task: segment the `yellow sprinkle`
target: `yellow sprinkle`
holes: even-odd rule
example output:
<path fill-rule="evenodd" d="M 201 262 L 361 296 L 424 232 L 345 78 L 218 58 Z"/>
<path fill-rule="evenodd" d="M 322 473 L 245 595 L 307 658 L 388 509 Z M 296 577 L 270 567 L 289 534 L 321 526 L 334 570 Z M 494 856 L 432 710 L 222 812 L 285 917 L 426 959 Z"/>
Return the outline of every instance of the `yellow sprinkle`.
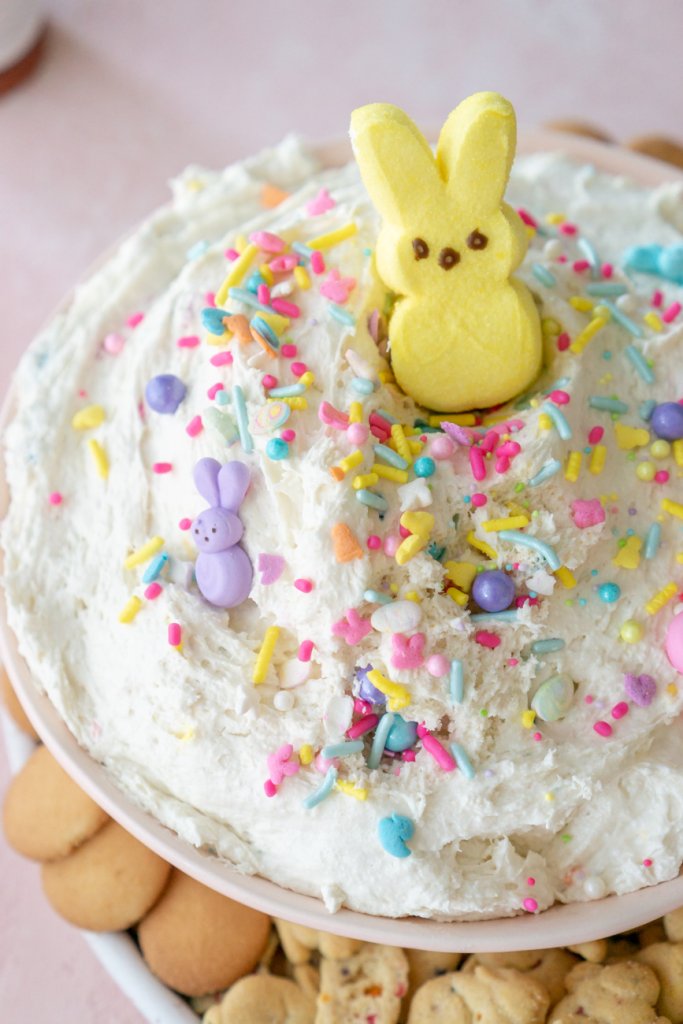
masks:
<path fill-rule="evenodd" d="M 259 266 L 259 271 L 261 275 L 264 279 L 266 283 L 269 287 L 273 286 L 275 282 L 275 278 L 273 272 L 270 268 L 268 264 L 264 263 Z"/>
<path fill-rule="evenodd" d="M 589 462 L 589 471 L 595 475 L 599 475 L 604 468 L 607 454 L 607 449 L 605 445 L 598 444 L 592 450 Z"/>
<path fill-rule="evenodd" d="M 551 791 L 547 791 L 544 795 L 544 799 L 548 802 L 553 802 L 555 799 L 555 795 Z"/>
<path fill-rule="evenodd" d="M 353 401 L 350 406 L 349 411 L 349 423 L 355 423 L 362 422 L 363 416 L 363 408 L 361 403 L 357 401 Z"/>
<path fill-rule="evenodd" d="M 657 314 L 653 311 L 650 311 L 642 318 L 646 325 L 656 332 L 661 332 L 663 325 L 661 320 Z"/>
<path fill-rule="evenodd" d="M 423 446 L 422 442 L 418 440 L 407 439 L 411 454 L 412 455 L 418 455 L 421 453 Z"/>
<path fill-rule="evenodd" d="M 310 240 L 306 243 L 309 248 L 313 250 L 326 250 L 351 237 L 357 233 L 357 225 L 354 221 L 349 223 L 333 231 Z"/>
<path fill-rule="evenodd" d="M 672 446 L 674 458 L 676 463 L 678 467 L 683 467 L 683 439 L 678 439 L 674 441 Z"/>
<path fill-rule="evenodd" d="M 265 680 L 276 643 L 280 632 L 279 627 L 272 626 L 267 628 L 261 647 L 257 656 L 252 675 L 252 682 L 256 685 L 262 684 Z"/>
<path fill-rule="evenodd" d="M 186 189 L 190 192 L 199 192 L 203 190 L 205 186 L 203 182 L 198 179 L 194 178 L 192 179 L 188 179 L 185 183 Z"/>
<path fill-rule="evenodd" d="M 289 405 L 292 410 L 304 410 L 308 408 L 308 404 L 307 399 L 303 396 L 292 396 L 279 399 Z"/>
<path fill-rule="evenodd" d="M 509 411 L 507 412 L 503 412 L 493 413 L 483 418 L 481 422 L 482 426 L 492 426 L 505 421 L 509 419 Z"/>
<path fill-rule="evenodd" d="M 580 354 L 597 333 L 605 327 L 608 321 L 603 317 L 594 317 L 588 324 L 576 337 L 570 346 L 570 351 L 576 354 Z"/>
<path fill-rule="evenodd" d="M 364 453 L 359 448 L 342 459 L 337 463 L 335 468 L 339 469 L 344 475 L 352 469 L 356 467 L 362 463 L 364 459 Z"/>
<path fill-rule="evenodd" d="M 654 615 L 664 607 L 672 598 L 676 596 L 678 588 L 674 582 L 670 582 L 656 594 L 655 594 L 645 606 L 645 609 L 649 615 Z"/>
<path fill-rule="evenodd" d="M 196 737 L 196 726 L 192 725 L 187 727 L 181 731 L 175 731 L 170 734 L 181 742 L 188 742 L 192 740 Z"/>
<path fill-rule="evenodd" d="M 546 214 L 545 219 L 546 223 L 553 225 L 557 225 L 564 222 L 566 219 L 565 213 L 554 212 Z"/>
<path fill-rule="evenodd" d="M 678 688 L 675 683 L 671 683 L 666 686 L 667 691 L 672 697 L 676 697 L 678 694 Z"/>
<path fill-rule="evenodd" d="M 154 536 L 138 549 L 132 552 L 124 561 L 124 568 L 128 570 L 150 560 L 164 545 L 164 539 L 158 536 Z"/>
<path fill-rule="evenodd" d="M 667 498 L 661 500 L 660 506 L 663 510 L 678 518 L 683 518 L 683 504 L 679 503 Z"/>
<path fill-rule="evenodd" d="M 236 237 L 234 245 L 235 250 L 240 254 L 244 252 L 248 245 L 249 244 L 247 238 L 244 234 L 240 233 Z"/>
<path fill-rule="evenodd" d="M 88 442 L 88 447 L 95 463 L 98 474 L 101 478 L 106 479 L 109 474 L 109 462 L 105 451 L 98 441 L 91 438 Z"/>
<path fill-rule="evenodd" d="M 536 712 L 532 709 L 528 709 L 523 712 L 521 717 L 522 721 L 522 726 L 527 729 L 532 728 L 534 724 L 536 716 Z"/>
<path fill-rule="evenodd" d="M 467 533 L 467 541 L 471 546 L 485 554 L 490 559 L 497 562 L 498 556 L 496 551 L 486 542 L 478 539 L 473 530 Z"/>
<path fill-rule="evenodd" d="M 371 472 L 382 478 L 390 480 L 394 482 L 402 484 L 408 482 L 408 472 L 394 467 L 381 464 L 374 464 L 371 468 Z"/>
<path fill-rule="evenodd" d="M 649 444 L 651 439 L 649 431 L 643 428 L 635 428 L 618 422 L 614 424 L 615 435 L 618 446 L 621 450 L 631 450 L 635 448 L 644 446 Z"/>
<path fill-rule="evenodd" d="M 311 280 L 307 270 L 304 266 L 297 265 L 294 269 L 294 276 L 297 286 L 302 290 L 308 290 L 311 286 Z"/>
<path fill-rule="evenodd" d="M 90 405 L 81 409 L 74 415 L 71 425 L 76 430 L 89 430 L 101 425 L 105 418 L 105 412 L 101 405 Z"/>
<path fill-rule="evenodd" d="M 437 427 L 443 422 L 447 422 L 463 426 L 472 426 L 476 424 L 476 418 L 474 414 L 470 413 L 461 413 L 459 414 L 444 414 L 430 415 L 428 419 L 429 425 L 433 427 Z"/>
<path fill-rule="evenodd" d="M 238 285 L 244 277 L 251 263 L 258 251 L 257 247 L 253 242 L 245 245 L 240 255 L 232 264 L 228 273 L 215 296 L 215 306 L 221 308 L 225 303 L 228 297 L 228 292 L 230 288 Z M 234 244 L 238 249 L 238 241 Z"/>
<path fill-rule="evenodd" d="M 589 312 L 593 310 L 595 303 L 590 298 L 581 296 L 574 296 L 569 299 L 570 305 L 575 309 L 582 312 Z"/>
<path fill-rule="evenodd" d="M 410 446 L 405 436 L 402 426 L 399 424 L 393 424 L 391 427 L 391 435 L 399 454 L 410 464 L 412 464 L 412 455 Z"/>
<path fill-rule="evenodd" d="M 395 383 L 395 378 L 393 374 L 390 370 L 383 370 L 378 372 L 378 376 L 380 380 L 383 384 L 388 384 Z"/>
<path fill-rule="evenodd" d="M 310 764 L 313 760 L 314 754 L 313 747 L 309 744 L 304 744 L 299 750 L 298 754 L 300 762 L 303 766 Z"/>
<path fill-rule="evenodd" d="M 415 591 L 409 591 L 402 595 L 404 599 L 413 601 L 415 603 L 419 604 L 421 599 L 419 594 Z"/>
<path fill-rule="evenodd" d="M 280 336 L 287 330 L 291 323 L 290 319 L 279 314 L 263 311 L 259 311 L 259 316 Z"/>
<path fill-rule="evenodd" d="M 474 579 L 477 574 L 477 569 L 475 564 L 467 562 L 463 562 L 447 561 L 444 565 L 447 577 L 450 580 L 459 588 L 469 594 Z"/>
<path fill-rule="evenodd" d="M 206 344 L 213 346 L 227 346 L 232 339 L 231 333 L 226 330 L 221 336 L 208 333 L 206 334 L 204 340 Z"/>
<path fill-rule="evenodd" d="M 119 622 L 127 624 L 132 622 L 142 607 L 142 602 L 140 598 L 134 595 L 130 598 L 121 611 L 118 616 Z"/>
<path fill-rule="evenodd" d="M 543 335 L 547 337 L 556 337 L 561 333 L 562 329 L 558 321 L 553 318 L 543 318 L 541 322 L 541 327 Z"/>
<path fill-rule="evenodd" d="M 572 589 L 578 584 L 572 572 L 565 566 L 561 566 L 554 573 L 555 576 L 566 589 Z"/>
<path fill-rule="evenodd" d="M 678 564 L 683 564 L 683 551 L 677 552 L 676 559 L 676 560 Z"/>
<path fill-rule="evenodd" d="M 486 532 L 496 532 L 504 530 L 510 530 L 521 529 L 529 524 L 529 518 L 525 515 L 521 515 L 504 518 L 494 519 L 483 521 L 481 525 Z"/>
<path fill-rule="evenodd" d="M 359 490 L 372 487 L 379 482 L 379 475 L 373 471 L 369 473 L 355 476 L 352 481 L 352 486 L 354 490 Z"/>
<path fill-rule="evenodd" d="M 421 536 L 416 534 L 412 534 L 402 541 L 395 553 L 395 559 L 398 565 L 404 565 L 422 550 L 426 547 L 429 539 L 427 536 Z"/>
<path fill-rule="evenodd" d="M 446 593 L 454 602 L 463 607 L 467 605 L 468 601 L 468 595 L 456 587 L 449 587 L 446 592 Z"/>
<path fill-rule="evenodd" d="M 309 388 L 315 381 L 315 375 L 310 371 L 306 371 L 299 379 L 299 383 L 303 383 L 306 388 Z"/>
<path fill-rule="evenodd" d="M 577 482 L 580 471 L 582 460 L 582 452 L 577 450 L 569 451 L 565 473 L 565 478 L 570 482 Z"/>
<path fill-rule="evenodd" d="M 643 542 L 641 538 L 635 535 L 628 537 L 623 547 L 619 549 L 617 554 L 612 561 L 615 566 L 631 570 L 639 568 L 641 557 L 640 553 Z"/>
<path fill-rule="evenodd" d="M 544 412 L 539 414 L 538 422 L 538 426 L 540 430 L 547 431 L 551 429 L 553 425 L 550 416 Z"/>
<path fill-rule="evenodd" d="M 357 786 L 349 781 L 341 780 L 337 780 L 336 787 L 338 789 L 345 794 L 351 796 L 360 801 L 366 801 L 368 794 L 367 788 Z"/>
<path fill-rule="evenodd" d="M 406 687 L 388 679 L 377 670 L 373 670 L 367 673 L 367 678 L 369 682 L 389 698 L 388 703 L 389 710 L 393 712 L 399 711 L 407 706 L 410 702 L 410 693 Z"/>

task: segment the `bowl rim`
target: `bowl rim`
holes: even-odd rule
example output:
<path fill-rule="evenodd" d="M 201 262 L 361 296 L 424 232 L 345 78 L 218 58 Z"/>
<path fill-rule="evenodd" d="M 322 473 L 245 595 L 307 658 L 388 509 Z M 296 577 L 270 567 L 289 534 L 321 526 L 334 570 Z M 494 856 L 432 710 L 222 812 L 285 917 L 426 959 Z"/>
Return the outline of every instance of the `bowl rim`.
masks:
<path fill-rule="evenodd" d="M 137 805 L 114 785 L 104 767 L 80 747 L 48 698 L 36 688 L 8 625 L 4 588 L 0 587 L 0 653 L 19 699 L 41 739 L 69 775 L 115 820 L 160 856 L 201 883 L 233 899 L 268 914 L 328 932 L 372 942 L 434 951 L 499 952 L 571 945 L 634 929 L 683 905 L 683 872 L 673 879 L 627 893 L 587 902 L 556 903 L 540 913 L 465 921 L 443 921 L 417 917 L 393 918 L 370 915 L 343 907 L 333 914 L 327 911 L 321 899 L 289 890 L 257 875 L 243 875 L 230 864 L 192 846 Z M 669 165 L 614 145 L 609 145 L 584 137 L 539 129 L 521 134 L 517 151 L 522 154 L 552 151 L 595 165 L 598 169 L 630 178 L 649 187 L 671 182 L 683 183 L 683 172 Z M 349 140 L 335 140 L 312 147 L 325 166 L 334 167 L 351 158 Z M 15 383 L 13 379 L 0 413 L 0 435 L 4 435 L 15 408 Z M 0 514 L 4 517 L 9 501 L 2 448 L 0 456 Z M 68 292 L 52 316 L 69 306 L 75 289 Z M 98 260 L 97 267 L 116 249 L 115 245 Z"/>

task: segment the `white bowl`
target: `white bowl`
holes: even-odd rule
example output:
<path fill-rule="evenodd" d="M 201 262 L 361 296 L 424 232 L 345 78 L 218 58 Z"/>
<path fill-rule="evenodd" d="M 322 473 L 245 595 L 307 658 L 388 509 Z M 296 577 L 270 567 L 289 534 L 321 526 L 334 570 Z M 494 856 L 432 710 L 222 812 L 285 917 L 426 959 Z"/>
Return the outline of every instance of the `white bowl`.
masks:
<path fill-rule="evenodd" d="M 49 700 L 36 689 L 7 624 L 4 594 L 0 598 L 0 648 L 6 666 L 28 716 L 49 749 L 75 781 L 119 823 L 159 855 L 200 882 L 232 898 L 264 912 L 315 928 L 372 942 L 430 950 L 470 952 L 520 950 L 573 944 L 633 929 L 683 904 L 683 874 L 672 880 L 623 895 L 590 902 L 557 904 L 539 914 L 466 922 L 439 922 L 416 918 L 391 919 L 343 909 L 331 915 L 320 900 L 282 888 L 263 878 L 241 874 L 229 864 L 194 848 L 134 804 L 116 788 L 106 771 L 79 746 Z M 546 150 L 561 151 L 574 158 L 652 186 L 669 181 L 683 182 L 683 174 L 670 166 L 621 149 L 576 136 L 537 131 L 521 137 L 519 151 L 525 153 Z M 321 147 L 320 155 L 330 167 L 350 159 L 348 143 L 337 142 Z M 12 416 L 11 393 L 0 416 L 0 431 L 4 429 Z M 7 487 L 0 471 L 0 512 L 7 508 Z"/>

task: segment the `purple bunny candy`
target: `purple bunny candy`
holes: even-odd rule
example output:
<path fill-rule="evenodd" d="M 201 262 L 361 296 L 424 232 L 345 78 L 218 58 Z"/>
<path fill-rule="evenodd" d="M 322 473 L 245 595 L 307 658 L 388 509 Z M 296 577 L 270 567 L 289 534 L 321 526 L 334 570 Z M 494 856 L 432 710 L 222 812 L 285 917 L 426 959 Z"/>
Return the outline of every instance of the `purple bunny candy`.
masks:
<path fill-rule="evenodd" d="M 237 513 L 249 486 L 250 476 L 248 467 L 237 460 L 223 465 L 213 458 L 203 458 L 196 463 L 193 476 L 197 489 L 211 506 L 197 517 L 192 524 L 192 535 L 199 553 L 195 566 L 195 576 L 199 589 L 206 600 L 217 607 L 228 608 L 239 604 L 247 598 L 251 588 L 253 573 L 252 565 L 246 553 L 239 543 L 245 529 Z"/>
<path fill-rule="evenodd" d="M 628 672 L 624 677 L 625 690 L 629 698 L 636 704 L 642 707 L 646 707 L 650 705 L 656 696 L 656 683 L 652 676 L 647 674 L 636 675 Z"/>

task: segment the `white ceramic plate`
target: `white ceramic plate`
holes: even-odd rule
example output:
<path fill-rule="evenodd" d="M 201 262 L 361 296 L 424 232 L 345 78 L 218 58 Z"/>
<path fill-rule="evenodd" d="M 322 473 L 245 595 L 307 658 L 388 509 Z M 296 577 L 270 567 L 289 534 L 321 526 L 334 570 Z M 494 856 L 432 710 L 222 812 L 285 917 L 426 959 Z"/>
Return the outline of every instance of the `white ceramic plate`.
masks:
<path fill-rule="evenodd" d="M 683 876 L 628 894 L 586 903 L 557 904 L 540 914 L 469 922 L 438 922 L 415 918 L 393 919 L 368 915 L 344 909 L 330 915 L 320 900 L 287 890 L 263 878 L 239 874 L 231 865 L 192 847 L 134 804 L 117 789 L 103 768 L 81 749 L 48 699 L 37 690 L 16 647 L 16 640 L 7 626 L 3 594 L 0 600 L 0 650 L 19 697 L 32 723 L 53 754 L 80 786 L 131 833 L 165 859 L 204 884 L 236 900 L 270 914 L 315 928 L 372 942 L 433 950 L 470 952 L 518 950 L 575 944 L 635 928 L 683 904 Z M 668 181 L 683 181 L 683 175 L 672 167 L 630 152 L 575 136 L 539 131 L 525 135 L 520 141 L 519 152 L 556 150 L 615 174 L 624 175 L 651 186 Z M 350 158 L 349 144 L 337 142 L 320 148 L 320 155 L 330 167 Z M 0 430 L 4 430 L 12 414 L 11 394 L 0 417 Z M 4 510 L 8 499 L 4 480 L 0 479 L 0 510 Z"/>

